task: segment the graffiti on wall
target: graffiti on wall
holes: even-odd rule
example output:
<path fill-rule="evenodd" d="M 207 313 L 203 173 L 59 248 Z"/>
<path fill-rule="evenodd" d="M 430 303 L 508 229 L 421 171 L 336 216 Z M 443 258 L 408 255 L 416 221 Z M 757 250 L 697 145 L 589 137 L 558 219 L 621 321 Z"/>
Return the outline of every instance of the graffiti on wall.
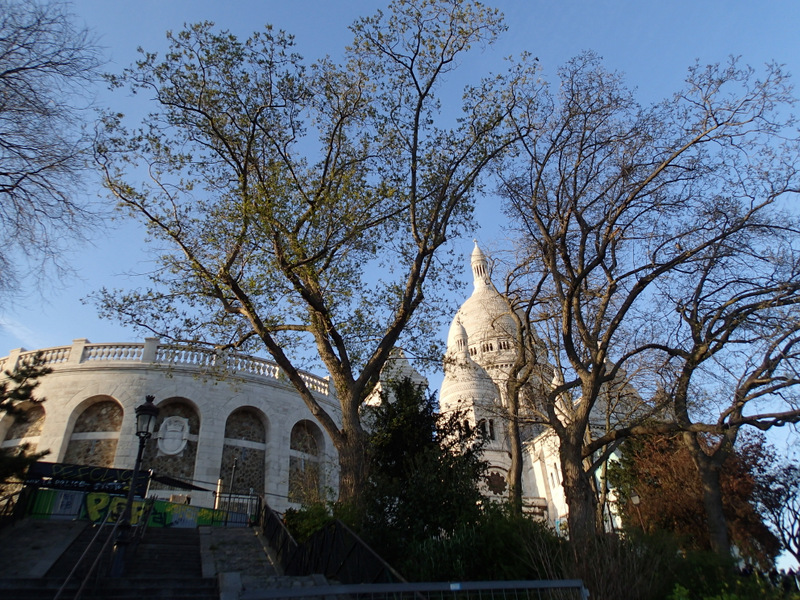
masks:
<path fill-rule="evenodd" d="M 29 515 L 39 518 L 71 518 L 86 519 L 99 524 L 109 515 L 109 522 L 113 522 L 122 514 L 126 500 L 125 496 L 113 495 L 103 492 L 81 492 L 46 489 L 39 489 L 30 505 Z M 180 527 L 191 528 L 201 526 L 222 525 L 226 519 L 225 511 L 169 502 L 164 500 L 154 500 L 147 523 L 147 527 Z M 131 524 L 138 525 L 145 514 L 146 501 L 135 500 L 132 505 Z"/>

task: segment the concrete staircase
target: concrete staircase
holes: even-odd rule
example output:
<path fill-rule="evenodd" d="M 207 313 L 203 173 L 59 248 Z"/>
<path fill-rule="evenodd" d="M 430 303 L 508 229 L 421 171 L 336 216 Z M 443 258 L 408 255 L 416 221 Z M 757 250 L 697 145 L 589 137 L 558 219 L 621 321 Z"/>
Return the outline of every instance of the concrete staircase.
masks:
<path fill-rule="evenodd" d="M 148 598 L 217 600 L 219 596 L 216 577 L 203 577 L 199 534 L 197 529 L 150 529 L 146 533 L 128 567 L 125 577 L 116 579 L 105 578 L 91 579 L 82 596 L 87 599 L 119 600 Z M 90 526 L 77 535 L 72 543 L 52 564 L 43 577 L 28 576 L 18 569 L 15 576 L 0 578 L 0 597 L 4 600 L 52 600 L 96 530 Z M 102 539 L 98 539 L 85 566 L 80 568 L 78 574 L 68 585 L 61 597 L 66 600 L 74 597 L 94 557 L 102 545 Z M 46 531 L 41 531 L 41 524 L 39 534 L 46 536 Z M 7 543 L 14 543 L 12 538 Z"/>
<path fill-rule="evenodd" d="M 235 600 L 258 596 L 259 590 L 310 588 L 329 584 L 323 576 L 291 577 L 283 576 L 256 528 L 217 528 L 203 527 L 199 529 L 149 528 L 129 564 L 125 577 L 117 579 L 104 578 L 91 579 L 82 595 L 82 599 L 129 600 L 150 599 Z M 0 532 L 0 600 L 52 600 L 97 530 L 93 525 L 83 522 L 67 522 L 26 520 Z M 110 531 L 110 526 L 95 542 L 89 558 L 62 594 L 61 600 L 73 600 L 90 565 Z"/>

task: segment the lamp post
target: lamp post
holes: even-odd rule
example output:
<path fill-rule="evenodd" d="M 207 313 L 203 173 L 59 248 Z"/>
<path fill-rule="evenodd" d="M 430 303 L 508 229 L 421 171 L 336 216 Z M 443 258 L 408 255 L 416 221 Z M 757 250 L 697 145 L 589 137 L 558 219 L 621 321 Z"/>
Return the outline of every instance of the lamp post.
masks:
<path fill-rule="evenodd" d="M 123 512 L 120 517 L 119 530 L 115 541 L 114 554 L 111 571 L 111 577 L 121 577 L 124 572 L 126 551 L 130 541 L 130 533 L 133 502 L 144 450 L 146 442 L 153 434 L 159 411 L 158 407 L 153 404 L 155 396 L 147 395 L 144 404 L 135 408 L 136 422 L 136 435 L 139 439 L 138 451 L 129 487 L 128 495 Z"/>
<path fill-rule="evenodd" d="M 640 510 L 639 506 L 641 499 L 634 489 L 632 496 L 631 494 L 630 499 L 632 503 L 637 514 L 642 531 L 645 532 L 645 527 Z"/>

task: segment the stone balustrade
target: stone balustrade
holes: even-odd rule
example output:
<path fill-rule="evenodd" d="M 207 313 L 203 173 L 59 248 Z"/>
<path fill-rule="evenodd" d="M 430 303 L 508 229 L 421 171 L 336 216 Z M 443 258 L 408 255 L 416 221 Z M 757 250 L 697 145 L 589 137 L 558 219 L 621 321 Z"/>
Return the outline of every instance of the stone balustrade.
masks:
<path fill-rule="evenodd" d="M 236 353 L 176 344 L 161 344 L 157 338 L 146 338 L 144 343 L 104 343 L 94 344 L 85 339 L 75 339 L 71 346 L 62 346 L 33 351 L 18 349 L 11 352 L 9 356 L 0 358 L 0 371 L 13 369 L 21 362 L 32 359 L 37 353 L 41 355 L 45 365 L 56 368 L 63 365 L 75 365 L 86 363 L 112 362 L 118 364 L 147 364 L 194 369 L 201 373 L 283 380 L 287 377 L 276 363 L 265 359 Z M 309 390 L 330 397 L 331 392 L 328 380 L 302 371 L 301 376 Z"/>

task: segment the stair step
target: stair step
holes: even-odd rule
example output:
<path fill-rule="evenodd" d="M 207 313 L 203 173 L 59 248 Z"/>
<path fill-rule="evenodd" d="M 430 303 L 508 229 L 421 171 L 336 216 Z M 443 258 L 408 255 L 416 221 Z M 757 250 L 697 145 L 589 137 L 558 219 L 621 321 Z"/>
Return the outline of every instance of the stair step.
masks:
<path fill-rule="evenodd" d="M 95 590 L 88 586 L 82 597 L 113 600 L 120 600 L 146 598 L 156 598 L 210 600 L 218 598 L 216 579 L 190 578 L 124 578 L 116 580 L 106 580 L 100 583 Z M 0 579 L 0 596 L 5 600 L 51 600 L 64 581 L 59 578 L 48 577 L 36 579 Z M 72 598 L 79 587 L 79 582 L 75 581 L 70 583 L 65 590 L 64 598 Z"/>

